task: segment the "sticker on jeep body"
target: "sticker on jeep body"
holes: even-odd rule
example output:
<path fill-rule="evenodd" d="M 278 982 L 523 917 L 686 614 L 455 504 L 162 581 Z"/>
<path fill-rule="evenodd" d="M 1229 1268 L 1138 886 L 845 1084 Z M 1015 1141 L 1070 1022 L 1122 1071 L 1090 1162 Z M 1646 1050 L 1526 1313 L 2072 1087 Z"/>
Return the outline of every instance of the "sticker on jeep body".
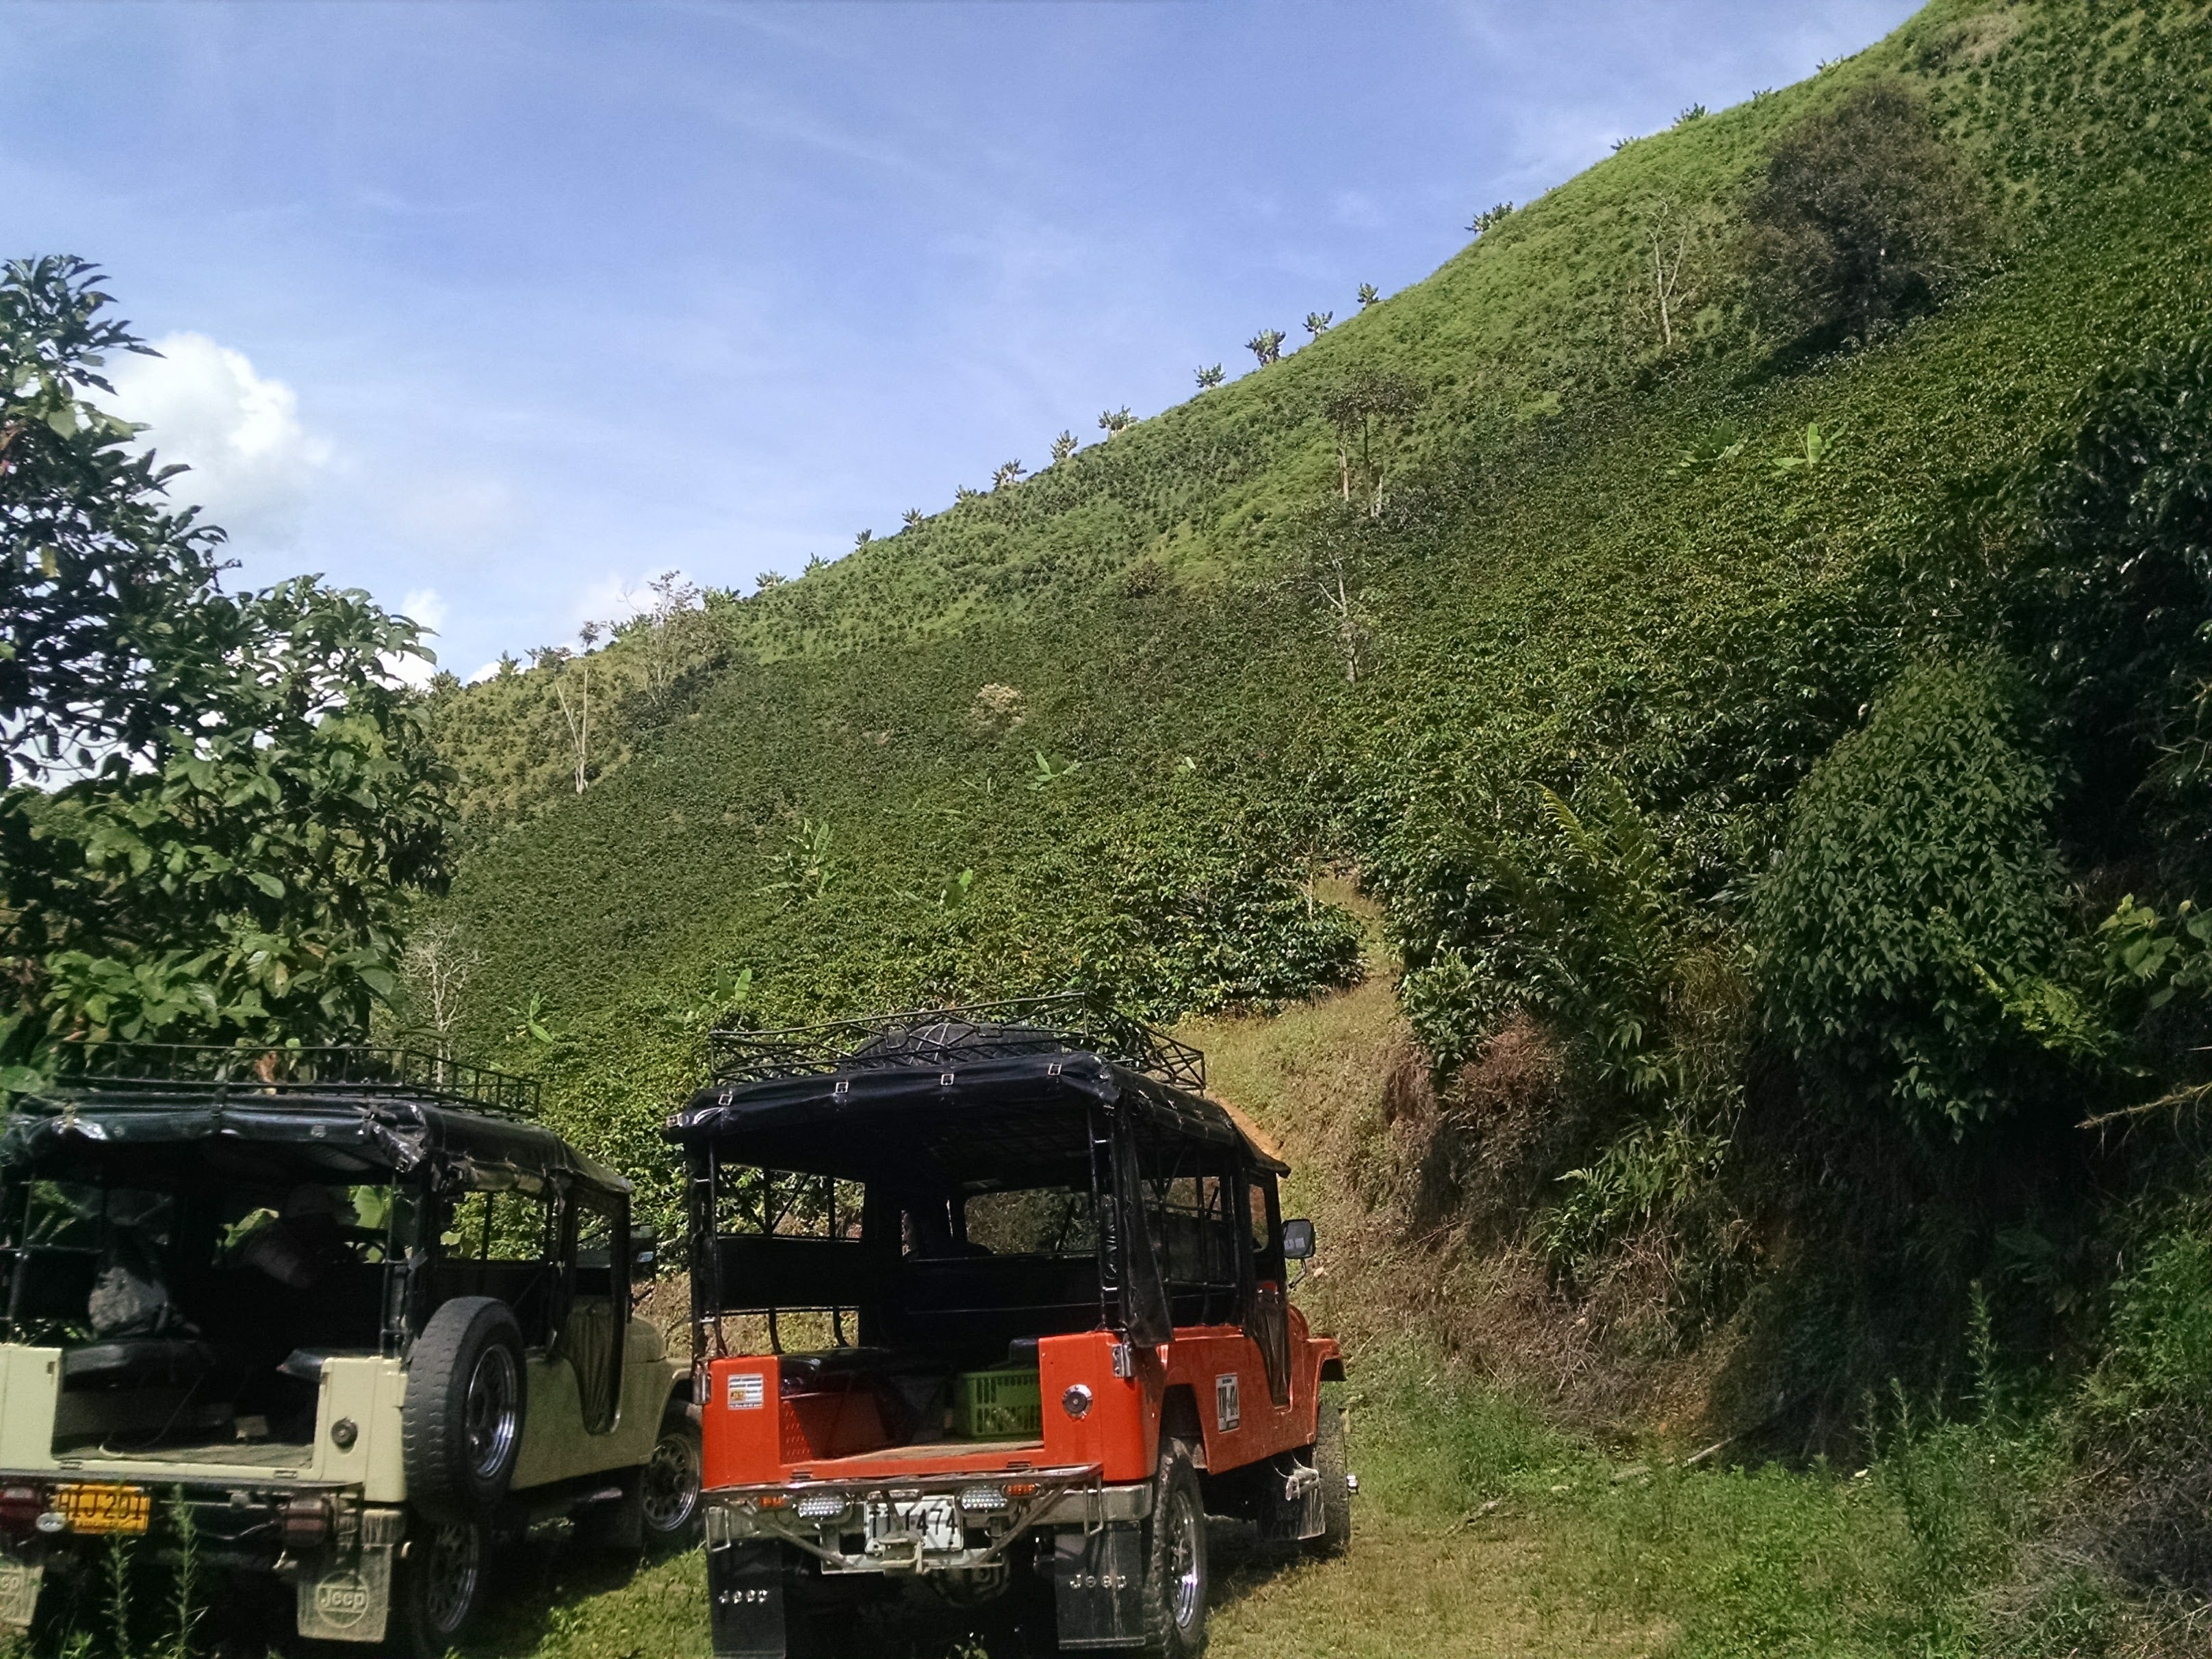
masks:
<path fill-rule="evenodd" d="M 1239 1375 L 1232 1372 L 1216 1376 L 1217 1428 L 1219 1432 L 1236 1431 L 1241 1425 L 1241 1389 Z"/>

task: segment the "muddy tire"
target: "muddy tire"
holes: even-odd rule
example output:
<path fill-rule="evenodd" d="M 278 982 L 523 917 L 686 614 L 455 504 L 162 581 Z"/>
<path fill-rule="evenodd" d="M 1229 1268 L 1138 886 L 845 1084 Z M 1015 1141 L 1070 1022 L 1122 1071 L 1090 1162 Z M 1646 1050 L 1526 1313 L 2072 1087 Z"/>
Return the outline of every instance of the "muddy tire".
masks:
<path fill-rule="evenodd" d="M 1306 1541 L 1308 1552 L 1321 1557 L 1340 1556 L 1348 1551 L 1352 1537 L 1352 1484 L 1348 1465 L 1348 1436 L 1346 1415 L 1341 1401 L 1331 1393 L 1319 1402 L 1313 1463 L 1321 1478 L 1323 1529 L 1320 1535 Z"/>
<path fill-rule="evenodd" d="M 400 1659 L 441 1659 L 459 1644 L 484 1602 L 490 1581 L 492 1541 L 489 1525 L 480 1516 L 458 1522 L 441 1521 L 419 1513 L 411 1517 L 404 1556 L 398 1561 L 386 1648 Z"/>
<path fill-rule="evenodd" d="M 1142 1654 L 1146 1659 L 1196 1659 L 1206 1648 L 1209 1583 L 1206 1513 L 1200 1482 L 1188 1453 L 1179 1442 L 1164 1443 L 1151 1520 L 1147 1522 Z"/>
<path fill-rule="evenodd" d="M 521 1442 L 526 1407 L 526 1373 L 519 1326 L 506 1304 L 489 1297 L 457 1297 L 434 1310 L 413 1346 L 402 1419 L 403 1460 L 410 1504 L 434 1520 L 453 1522 L 479 1520 L 493 1510 L 508 1492 Z"/>

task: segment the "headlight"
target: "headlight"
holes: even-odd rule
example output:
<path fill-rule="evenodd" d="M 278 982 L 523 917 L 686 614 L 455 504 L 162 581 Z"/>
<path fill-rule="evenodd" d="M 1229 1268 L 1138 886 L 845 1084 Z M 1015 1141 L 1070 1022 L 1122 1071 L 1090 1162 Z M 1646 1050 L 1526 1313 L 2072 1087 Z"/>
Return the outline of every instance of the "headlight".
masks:
<path fill-rule="evenodd" d="M 1000 1511 L 1008 1507 L 1006 1493 L 996 1486 L 975 1486 L 962 1490 L 957 1501 L 962 1510 L 970 1511 Z"/>
<path fill-rule="evenodd" d="M 1089 1386 L 1080 1383 L 1071 1384 L 1064 1392 L 1061 1401 L 1065 1413 L 1072 1419 L 1079 1419 L 1085 1416 L 1091 1407 L 1093 1396 Z"/>
<path fill-rule="evenodd" d="M 793 1512 L 799 1519 L 813 1522 L 830 1521 L 842 1517 L 849 1507 L 847 1498 L 841 1494 L 829 1492 L 805 1493 L 796 1498 L 793 1505 Z"/>

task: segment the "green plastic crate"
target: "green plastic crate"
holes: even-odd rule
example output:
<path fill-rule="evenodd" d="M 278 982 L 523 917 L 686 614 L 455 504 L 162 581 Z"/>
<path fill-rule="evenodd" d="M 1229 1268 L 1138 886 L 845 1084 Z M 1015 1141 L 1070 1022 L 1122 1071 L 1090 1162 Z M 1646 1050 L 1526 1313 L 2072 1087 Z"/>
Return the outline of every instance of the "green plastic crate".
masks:
<path fill-rule="evenodd" d="M 1032 1367 L 1009 1366 L 960 1374 L 956 1380 L 955 1422 L 957 1433 L 962 1437 L 981 1439 L 1036 1438 L 1042 1434 L 1042 1410 L 1039 1371 Z"/>

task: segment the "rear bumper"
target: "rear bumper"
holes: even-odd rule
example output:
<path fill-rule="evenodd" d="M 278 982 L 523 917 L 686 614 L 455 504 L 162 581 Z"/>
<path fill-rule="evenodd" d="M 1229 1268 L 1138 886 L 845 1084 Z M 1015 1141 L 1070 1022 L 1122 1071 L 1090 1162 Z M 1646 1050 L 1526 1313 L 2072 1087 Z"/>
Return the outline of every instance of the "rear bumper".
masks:
<path fill-rule="evenodd" d="M 371 1642 L 383 1639 L 392 1565 L 404 1534 L 405 1512 L 396 1507 L 367 1505 L 358 1485 L 248 1480 L 239 1482 L 62 1480 L 48 1471 L 0 1471 L 0 1628 L 28 1626 L 46 1570 L 67 1571 L 73 1559 L 104 1548 L 118 1534 L 143 1539 L 159 1559 L 173 1559 L 186 1547 L 204 1565 L 267 1573 L 295 1585 L 300 1634 L 328 1640 Z M 125 1534 L 80 1528 L 63 1509 L 58 1488 L 74 1485 L 125 1486 L 148 1497 L 144 1527 Z"/>
<path fill-rule="evenodd" d="M 361 1486 L 353 1484 L 269 1480 L 257 1475 L 222 1482 L 199 1478 L 175 1480 L 50 1470 L 0 1470 L 0 1534 L 20 1553 L 104 1541 L 109 1532 L 79 1528 L 64 1510 L 60 1494 L 66 1486 L 122 1487 L 148 1496 L 149 1514 L 143 1534 L 162 1542 L 175 1542 L 189 1532 L 196 1549 L 223 1565 L 251 1565 L 357 1540 L 364 1506 Z"/>
<path fill-rule="evenodd" d="M 1039 1530 L 1094 1532 L 1109 1524 L 1140 1522 L 1151 1510 L 1151 1483 L 1108 1485 L 1094 1465 L 994 1474 L 803 1482 L 709 1489 L 702 1495 L 708 1547 L 754 1542 L 786 1543 L 819 1562 L 822 1572 L 904 1575 L 994 1569 L 1018 1538 Z M 932 1510 L 939 1521 L 933 1528 L 920 1518 Z M 945 1524 L 948 1504 L 957 1525 Z"/>

